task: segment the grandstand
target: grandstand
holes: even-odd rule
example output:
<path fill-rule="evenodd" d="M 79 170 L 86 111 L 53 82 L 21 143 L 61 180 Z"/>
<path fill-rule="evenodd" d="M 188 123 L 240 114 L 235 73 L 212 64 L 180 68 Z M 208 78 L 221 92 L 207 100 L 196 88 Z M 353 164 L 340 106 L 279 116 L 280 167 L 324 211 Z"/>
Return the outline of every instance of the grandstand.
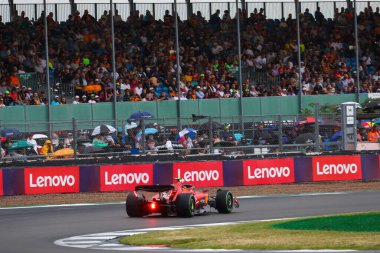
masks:
<path fill-rule="evenodd" d="M 303 85 L 298 85 L 298 66 L 294 4 L 287 2 L 252 2 L 246 1 L 239 6 L 244 7 L 240 13 L 241 18 L 243 87 L 244 94 L 240 94 L 239 84 L 235 83 L 238 73 L 235 20 L 236 7 L 232 2 L 210 3 L 178 3 L 180 33 L 181 63 L 183 69 L 181 95 L 184 99 L 194 99 L 231 97 L 272 96 L 350 93 L 365 93 L 376 92 L 379 87 L 377 58 L 378 44 L 378 14 L 377 2 L 358 2 L 359 14 L 359 38 L 366 38 L 359 42 L 364 47 L 360 51 L 361 85 L 355 84 L 356 69 L 353 30 L 352 6 L 342 6 L 342 2 L 300 2 L 302 75 Z M 111 73 L 111 48 L 104 46 L 110 38 L 109 19 L 109 3 L 61 3 L 47 4 L 49 29 L 50 53 L 49 61 L 52 98 L 59 96 L 58 103 L 76 100 L 74 96 L 80 96 L 79 102 L 112 102 L 113 84 L 107 83 Z M 116 21 L 117 85 L 117 101 L 134 101 L 178 99 L 177 85 L 172 87 L 176 70 L 175 39 L 172 3 L 115 2 Z M 5 47 L 12 50 L 17 59 L 4 70 L 7 88 L 2 88 L 3 96 L 5 90 L 24 86 L 38 92 L 47 92 L 44 69 L 44 45 L 30 42 L 43 35 L 42 3 L 33 4 L 14 2 L 12 6 L 2 4 L 0 10 L 3 15 L 3 26 L 8 35 Z M 39 55 L 25 56 L 28 42 Z M 29 28 L 36 29 L 36 33 L 25 39 L 24 31 Z M 19 98 L 14 104 L 30 104 L 31 100 Z M 23 32 L 17 39 L 9 39 L 9 32 L 13 37 L 19 30 Z M 7 62 L 11 52 L 3 52 L 3 63 Z M 11 84 L 12 67 L 15 71 L 15 84 Z M 157 37 L 167 45 L 155 44 Z M 14 49 L 9 43 L 21 43 Z M 138 82 L 143 82 L 142 90 L 136 86 Z M 208 43 L 193 37 L 199 36 Z M 106 33 L 109 39 L 101 38 Z M 136 32 L 132 26 L 138 26 Z M 202 59 L 193 59 L 197 55 Z M 162 40 L 163 33 L 167 40 Z M 140 60 L 135 52 L 140 53 Z M 201 91 L 197 93 L 198 85 Z"/>
<path fill-rule="evenodd" d="M 258 2 L 246 1 L 240 2 L 238 14 L 234 2 L 178 2 L 178 19 L 174 18 L 174 7 L 172 3 L 114 2 L 114 37 L 112 31 L 109 3 L 73 2 L 47 3 L 46 22 L 42 3 L 33 4 L 11 1 L 0 6 L 2 17 L 0 25 L 1 42 L 0 53 L 1 84 L 0 106 L 30 106 L 72 104 L 119 102 L 156 102 L 188 100 L 257 98 L 271 96 L 322 96 L 342 94 L 375 94 L 380 91 L 380 68 L 379 61 L 380 15 L 378 2 L 357 2 L 357 18 L 359 37 L 359 59 L 355 58 L 354 9 L 351 2 L 300 2 L 300 48 L 297 44 L 297 27 L 294 2 Z M 45 29 L 48 30 L 48 49 L 49 61 L 46 62 Z M 176 48 L 176 19 L 179 27 L 179 53 Z M 239 17 L 240 35 L 237 39 L 237 17 Z M 112 66 L 112 52 L 115 52 L 115 72 Z M 241 63 L 242 82 L 240 83 L 239 59 Z M 178 55 L 181 72 L 178 79 Z M 237 51 L 241 41 L 241 58 Z M 114 106 L 114 119 L 116 123 L 116 106 Z M 300 51 L 301 61 L 297 60 Z M 177 117 L 181 117 L 179 108 Z M 49 137 L 53 132 L 49 129 Z M 243 111 L 240 107 L 240 117 Z"/>

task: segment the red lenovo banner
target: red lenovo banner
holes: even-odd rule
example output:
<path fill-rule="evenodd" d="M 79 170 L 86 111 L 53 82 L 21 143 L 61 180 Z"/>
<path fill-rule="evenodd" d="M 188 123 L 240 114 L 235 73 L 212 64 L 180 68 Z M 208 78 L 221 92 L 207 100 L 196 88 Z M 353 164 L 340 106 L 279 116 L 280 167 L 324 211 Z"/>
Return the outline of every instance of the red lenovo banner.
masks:
<path fill-rule="evenodd" d="M 0 169 L 0 196 L 3 196 L 3 180 L 2 169 Z"/>
<path fill-rule="evenodd" d="M 79 167 L 74 166 L 70 167 L 54 167 L 32 168 L 24 168 L 25 194 L 39 194 L 60 193 L 79 192 Z"/>
<path fill-rule="evenodd" d="M 185 183 L 190 183 L 197 187 L 210 187 L 223 186 L 223 163 L 218 161 L 213 162 L 193 162 L 177 163 L 173 163 L 173 178 L 183 178 Z"/>
<path fill-rule="evenodd" d="M 140 185 L 153 185 L 153 164 L 134 164 L 132 165 L 118 165 L 100 166 L 100 191 L 115 191 L 130 190 L 134 190 L 135 186 Z"/>
<path fill-rule="evenodd" d="M 362 179 L 361 159 L 359 155 L 354 155 L 350 156 L 318 156 L 312 157 L 313 181 L 327 181 L 350 180 L 355 180 Z"/>
<path fill-rule="evenodd" d="M 243 173 L 244 179 L 243 181 L 244 185 L 255 185 L 272 184 L 291 183 L 295 183 L 294 162 L 293 158 L 284 158 L 280 159 L 258 160 L 247 160 L 243 161 Z"/>

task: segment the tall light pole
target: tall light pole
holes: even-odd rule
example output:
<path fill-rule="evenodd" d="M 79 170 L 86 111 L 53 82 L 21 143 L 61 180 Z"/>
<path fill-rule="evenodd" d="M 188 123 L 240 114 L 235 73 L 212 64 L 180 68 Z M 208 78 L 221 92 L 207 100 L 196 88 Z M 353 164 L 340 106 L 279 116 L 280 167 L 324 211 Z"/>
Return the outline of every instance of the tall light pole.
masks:
<path fill-rule="evenodd" d="M 51 110 L 51 89 L 50 82 L 49 63 L 49 55 L 48 36 L 48 30 L 47 15 L 46 0 L 43 1 L 44 13 L 44 21 L 45 41 L 45 47 L 46 67 L 46 77 L 47 93 L 48 105 L 47 103 L 48 119 L 48 134 L 50 138 L 51 136 Z"/>
<path fill-rule="evenodd" d="M 302 82 L 301 63 L 301 50 L 300 31 L 300 22 L 299 17 L 300 11 L 299 0 L 295 0 L 295 4 L 297 29 L 297 41 L 298 61 L 298 80 L 299 84 L 298 97 L 298 105 L 299 113 L 303 112 L 302 111 Z"/>
<path fill-rule="evenodd" d="M 239 100 L 240 104 L 240 121 L 242 127 L 243 125 L 243 112 L 244 114 L 243 107 L 243 97 L 242 78 L 242 72 L 241 53 L 241 48 L 240 29 L 240 16 L 239 9 L 238 0 L 236 0 L 236 8 L 237 14 L 236 12 L 237 31 L 237 36 L 238 56 L 238 63 L 239 83 L 239 88 L 240 96 Z"/>
<path fill-rule="evenodd" d="M 114 13 L 113 2 L 114 1 L 110 0 L 110 8 L 111 24 L 112 44 L 112 64 L 113 80 L 112 78 L 113 86 L 113 107 L 114 121 L 114 125 L 117 130 L 117 107 L 116 109 L 117 103 L 116 105 L 117 100 L 117 96 L 116 79 L 116 73 L 115 54 L 115 41 L 114 22 Z"/>
<path fill-rule="evenodd" d="M 356 0 L 354 0 L 354 22 L 355 40 L 355 51 L 356 57 L 355 55 L 356 61 L 357 70 L 356 79 L 357 90 L 356 95 L 356 102 L 359 103 L 360 99 L 359 93 L 360 87 L 360 75 L 359 56 L 359 48 L 358 37 L 357 18 L 357 9 Z"/>
<path fill-rule="evenodd" d="M 182 96 L 180 88 L 180 78 L 181 72 L 180 61 L 179 42 L 178 19 L 177 6 L 177 2 L 178 1 L 174 0 L 174 11 L 175 13 L 173 14 L 175 21 L 175 27 L 176 47 L 176 54 L 177 74 L 176 80 L 177 84 L 177 98 L 178 96 L 177 105 L 177 112 L 178 124 L 177 122 L 178 129 L 181 129 L 181 98 Z"/>

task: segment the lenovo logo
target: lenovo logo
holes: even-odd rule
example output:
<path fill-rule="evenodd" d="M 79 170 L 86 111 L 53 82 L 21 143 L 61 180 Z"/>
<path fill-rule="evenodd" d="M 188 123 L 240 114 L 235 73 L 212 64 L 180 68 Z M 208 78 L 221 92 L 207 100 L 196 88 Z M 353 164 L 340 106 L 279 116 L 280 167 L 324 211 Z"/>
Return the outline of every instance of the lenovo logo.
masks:
<path fill-rule="evenodd" d="M 242 162 L 243 170 L 243 181 L 244 185 L 254 185 L 273 184 L 290 183 L 294 183 L 295 179 L 294 172 L 294 162 L 293 158 L 281 158 L 279 159 L 257 160 L 246 160 Z"/>
<path fill-rule="evenodd" d="M 108 175 L 110 174 L 106 171 L 104 175 L 105 179 L 105 185 L 111 185 L 130 184 L 135 184 L 133 183 L 139 184 L 143 183 L 146 184 L 148 183 L 150 178 L 148 174 L 149 173 L 126 173 L 114 174 Z"/>
<path fill-rule="evenodd" d="M 74 186 L 76 181 L 75 182 L 75 177 L 71 175 L 67 176 L 68 175 L 62 176 L 39 176 L 35 178 L 33 178 L 33 174 L 29 174 L 29 185 L 31 188 L 46 187 L 55 187 L 64 186 L 62 187 L 69 186 Z"/>
<path fill-rule="evenodd" d="M 289 177 L 291 173 L 291 171 L 289 167 L 280 167 L 260 168 L 256 168 L 251 171 L 251 166 L 248 166 L 248 179 L 252 179 L 271 178 Z"/>
<path fill-rule="evenodd" d="M 181 170 L 182 169 L 178 169 L 177 172 L 177 177 L 179 178 L 183 178 L 185 182 L 202 181 L 206 181 L 215 180 L 213 181 L 219 180 L 219 173 L 217 170 L 203 171 L 185 171 L 182 175 Z"/>
<path fill-rule="evenodd" d="M 358 168 L 357 164 L 353 163 L 349 164 L 324 164 L 321 166 L 319 162 L 316 163 L 317 169 L 317 175 L 325 175 L 344 174 L 354 174 L 358 172 Z"/>
<path fill-rule="evenodd" d="M 129 165 L 109 165 L 101 166 L 99 171 L 100 175 L 100 191 L 113 191 L 132 190 L 138 185 L 153 185 L 153 164 L 131 164 Z"/>
<path fill-rule="evenodd" d="M 328 181 L 349 180 L 353 180 L 362 179 L 361 161 L 359 155 L 353 155 L 351 156 L 317 156 L 312 158 L 313 174 L 313 181 Z"/>
<path fill-rule="evenodd" d="M 223 185 L 223 171 L 222 162 L 217 161 L 215 162 L 193 162 L 173 163 L 173 170 L 172 174 L 173 178 L 183 178 L 186 183 L 190 183 L 197 187 L 215 187 Z"/>

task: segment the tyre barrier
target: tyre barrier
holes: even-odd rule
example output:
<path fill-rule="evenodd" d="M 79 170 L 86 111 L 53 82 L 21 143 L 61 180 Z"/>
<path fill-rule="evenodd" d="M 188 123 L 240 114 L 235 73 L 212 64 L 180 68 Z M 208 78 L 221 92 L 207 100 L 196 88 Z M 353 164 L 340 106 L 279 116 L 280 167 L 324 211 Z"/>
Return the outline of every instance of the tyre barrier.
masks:
<path fill-rule="evenodd" d="M 380 162 L 379 155 L 337 155 L 335 156 L 318 156 L 245 160 L 182 162 L 123 164 L 35 167 L 14 167 L 0 168 L 0 196 L 31 194 L 94 192 L 120 191 L 133 190 L 136 185 L 168 184 L 172 183 L 173 178 L 183 178 L 185 182 L 192 184 L 197 187 L 247 186 L 252 185 L 285 184 L 306 182 L 360 180 L 367 181 L 380 179 Z"/>

